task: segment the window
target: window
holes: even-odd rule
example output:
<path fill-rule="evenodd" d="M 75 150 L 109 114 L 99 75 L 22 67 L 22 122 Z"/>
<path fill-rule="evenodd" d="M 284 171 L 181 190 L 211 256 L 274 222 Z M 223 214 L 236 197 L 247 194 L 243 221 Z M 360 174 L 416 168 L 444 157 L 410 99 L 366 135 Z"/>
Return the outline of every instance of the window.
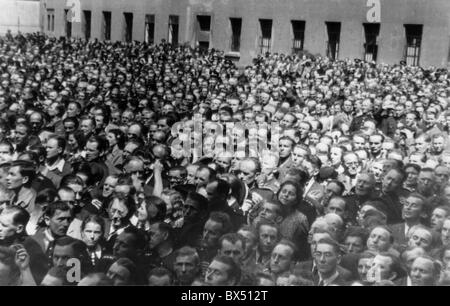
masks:
<path fill-rule="evenodd" d="M 211 27 L 211 16 L 207 15 L 198 15 L 197 18 L 197 40 L 200 50 L 204 52 L 208 50 L 209 48 L 210 43 Z"/>
<path fill-rule="evenodd" d="M 155 15 L 146 15 L 145 18 L 145 36 L 144 41 L 147 43 L 153 44 L 154 42 L 155 22 Z"/>
<path fill-rule="evenodd" d="M 110 40 L 111 38 L 111 12 L 109 11 L 103 11 L 103 18 L 102 31 L 103 35 L 102 35 L 104 40 Z"/>
<path fill-rule="evenodd" d="M 230 18 L 231 29 L 232 31 L 231 43 L 231 47 L 230 48 L 232 52 L 239 52 L 240 50 L 241 29 L 242 27 L 242 19 L 240 18 Z"/>
<path fill-rule="evenodd" d="M 261 54 L 264 54 L 271 51 L 271 46 L 272 26 L 272 20 L 270 19 L 260 19 L 260 28 L 261 32 L 260 41 L 260 46 L 259 44 Z"/>
<path fill-rule="evenodd" d="M 64 11 L 65 29 L 66 36 L 67 38 L 71 38 L 72 34 L 72 23 L 70 18 L 71 18 L 68 13 L 69 12 L 68 9 L 65 9 Z"/>
<path fill-rule="evenodd" d="M 47 9 L 47 31 L 53 32 L 54 31 L 55 11 L 54 9 Z"/>
<path fill-rule="evenodd" d="M 340 34 L 341 28 L 341 23 L 339 22 L 326 22 L 328 37 L 327 48 L 326 55 L 332 60 L 337 60 L 339 57 Z"/>
<path fill-rule="evenodd" d="M 377 59 L 378 47 L 377 42 L 377 38 L 380 32 L 380 24 L 378 23 L 365 23 L 363 24 L 365 36 L 364 51 L 364 60 L 367 61 L 375 61 L 375 63 Z"/>
<path fill-rule="evenodd" d="M 291 21 L 293 33 L 293 53 L 298 53 L 298 52 L 303 50 L 304 42 L 305 21 L 295 20 Z"/>
<path fill-rule="evenodd" d="M 131 42 L 133 38 L 132 36 L 133 30 L 133 13 L 124 13 L 124 41 L 127 42 Z"/>
<path fill-rule="evenodd" d="M 420 61 L 420 52 L 422 36 L 423 29 L 423 25 L 411 24 L 408 25 L 404 25 L 405 29 L 406 39 L 406 43 L 405 60 L 407 65 L 414 66 L 418 66 Z"/>
<path fill-rule="evenodd" d="M 90 39 L 91 35 L 91 11 L 84 10 L 83 13 L 83 24 L 85 39 L 88 40 Z"/>
<path fill-rule="evenodd" d="M 178 41 L 179 23 L 179 16 L 178 16 L 173 15 L 169 16 L 169 25 L 168 42 L 174 46 L 176 46 L 178 45 Z"/>

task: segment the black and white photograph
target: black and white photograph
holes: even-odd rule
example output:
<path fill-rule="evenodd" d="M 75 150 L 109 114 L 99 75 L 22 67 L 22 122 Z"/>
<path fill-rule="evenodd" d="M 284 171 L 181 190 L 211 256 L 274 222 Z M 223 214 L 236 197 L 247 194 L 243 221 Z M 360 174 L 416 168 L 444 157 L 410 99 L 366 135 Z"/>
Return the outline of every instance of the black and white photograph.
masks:
<path fill-rule="evenodd" d="M 214 303 L 221 301 L 274 302 L 273 287 L 350 286 L 450 286 L 450 0 L 0 0 L 0 286 L 174 286 L 173 301 Z"/>

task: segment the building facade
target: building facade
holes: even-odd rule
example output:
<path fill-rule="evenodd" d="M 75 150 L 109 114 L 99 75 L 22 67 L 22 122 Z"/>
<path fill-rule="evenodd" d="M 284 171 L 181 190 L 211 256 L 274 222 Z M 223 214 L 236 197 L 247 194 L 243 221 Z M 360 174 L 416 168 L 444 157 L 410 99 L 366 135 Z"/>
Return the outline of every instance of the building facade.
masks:
<path fill-rule="evenodd" d="M 23 33 L 37 32 L 41 30 L 40 25 L 40 4 L 39 0 L 0 0 L 0 35 L 4 35 L 9 30 L 13 33 L 18 33 L 19 31 Z"/>
<path fill-rule="evenodd" d="M 87 39 L 159 42 L 164 39 L 175 44 L 187 43 L 192 46 L 221 49 L 238 60 L 240 65 L 246 65 L 257 55 L 268 51 L 289 54 L 303 50 L 337 59 L 354 58 L 373 60 L 379 63 L 394 64 L 403 60 L 412 65 L 444 67 L 448 65 L 450 52 L 450 1 L 445 0 L 277 0 L 83 0 L 41 0 L 41 25 L 45 33 L 55 36 L 65 36 L 82 37 Z"/>

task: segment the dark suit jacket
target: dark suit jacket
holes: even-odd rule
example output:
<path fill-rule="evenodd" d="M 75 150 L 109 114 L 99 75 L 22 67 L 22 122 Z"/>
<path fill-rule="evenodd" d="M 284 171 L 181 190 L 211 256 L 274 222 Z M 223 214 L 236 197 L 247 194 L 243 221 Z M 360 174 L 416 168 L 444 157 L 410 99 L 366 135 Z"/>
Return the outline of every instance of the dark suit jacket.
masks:
<path fill-rule="evenodd" d="M 303 277 L 312 281 L 317 285 L 319 281 L 319 277 L 317 269 L 313 270 L 313 260 L 308 260 L 306 261 L 300 262 L 294 267 L 295 271 L 299 273 Z M 337 270 L 339 272 L 339 276 L 333 283 L 334 285 L 335 281 L 337 285 L 343 285 L 353 280 L 353 275 L 349 270 L 345 269 L 338 265 Z"/>
<path fill-rule="evenodd" d="M 404 223 L 400 223 L 392 225 L 390 227 L 392 231 L 392 234 L 394 238 L 394 243 L 400 246 L 405 245 L 407 242 L 407 238 L 405 234 L 405 223 L 403 222 Z"/>

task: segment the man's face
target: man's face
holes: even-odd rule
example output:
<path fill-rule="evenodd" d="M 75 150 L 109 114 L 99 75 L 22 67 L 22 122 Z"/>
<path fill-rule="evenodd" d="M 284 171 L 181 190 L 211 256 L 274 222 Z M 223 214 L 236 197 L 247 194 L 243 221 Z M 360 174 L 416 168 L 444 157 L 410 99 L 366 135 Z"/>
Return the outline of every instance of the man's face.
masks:
<path fill-rule="evenodd" d="M 392 273 L 391 268 L 393 263 L 391 258 L 387 256 L 377 255 L 376 255 L 372 262 L 372 264 L 371 268 L 368 273 L 369 274 L 374 274 L 374 270 L 376 269 L 379 271 L 380 279 L 381 280 L 387 280 L 391 278 L 392 277 Z"/>
<path fill-rule="evenodd" d="M 80 129 L 83 133 L 85 136 L 93 132 L 94 128 L 92 121 L 89 119 L 85 119 L 87 120 L 82 120 L 80 125 Z"/>
<path fill-rule="evenodd" d="M 422 257 L 418 257 L 414 262 L 411 268 L 410 278 L 413 286 L 430 286 L 434 285 L 435 280 L 433 263 L 428 259 Z"/>
<path fill-rule="evenodd" d="M 308 153 L 306 150 L 300 147 L 295 147 L 293 151 L 292 152 L 292 160 L 295 165 L 298 166 L 302 165 L 303 160 L 307 157 Z"/>
<path fill-rule="evenodd" d="M 271 272 L 277 275 L 278 275 L 289 270 L 292 262 L 293 252 L 292 248 L 286 245 L 278 244 L 280 245 L 275 246 L 275 247 L 272 252 L 270 262 L 270 268 Z"/>
<path fill-rule="evenodd" d="M 406 199 L 406 201 L 403 206 L 402 211 L 402 218 L 406 220 L 419 220 L 423 211 L 423 202 L 421 199 L 414 197 L 411 196 Z"/>
<path fill-rule="evenodd" d="M 289 157 L 292 151 L 293 144 L 292 141 L 286 139 L 282 139 L 279 143 L 279 152 L 280 158 L 285 158 Z"/>
<path fill-rule="evenodd" d="M 8 174 L 6 178 L 6 187 L 11 190 L 14 190 L 22 187 L 22 185 L 26 183 L 28 179 L 27 177 L 23 177 L 20 172 L 20 167 L 18 166 L 14 166 L 9 169 Z"/>
<path fill-rule="evenodd" d="M 295 119 L 295 117 L 291 114 L 286 114 L 281 121 L 280 124 L 283 128 L 289 128 L 293 126 Z"/>
<path fill-rule="evenodd" d="M 166 134 L 170 131 L 170 127 L 167 123 L 167 120 L 165 119 L 161 119 L 157 121 L 157 125 L 158 131 L 162 131 L 163 132 Z"/>
<path fill-rule="evenodd" d="M 370 176 L 366 174 L 362 174 L 357 177 L 357 178 L 355 191 L 357 195 L 361 196 L 365 196 L 369 194 L 372 191 L 374 183 Z"/>
<path fill-rule="evenodd" d="M 407 244 L 411 247 L 415 246 L 420 247 L 421 247 L 426 250 L 431 246 L 432 242 L 432 235 L 429 231 L 425 229 L 419 228 L 414 231 L 411 236 Z"/>
<path fill-rule="evenodd" d="M 450 172 L 448 168 L 444 166 L 439 166 L 435 168 L 434 175 L 436 179 L 436 183 L 440 186 L 445 186 L 449 181 L 449 174 Z"/>
<path fill-rule="evenodd" d="M 0 163 L 9 162 L 12 160 L 12 155 L 10 154 L 9 147 L 5 145 L 0 145 Z"/>
<path fill-rule="evenodd" d="M 300 138 L 302 139 L 306 139 L 308 135 L 310 128 L 310 126 L 306 123 L 301 123 L 299 126 L 299 130 L 301 135 Z"/>
<path fill-rule="evenodd" d="M 116 286 L 124 286 L 129 284 L 131 275 L 130 276 L 130 271 L 124 267 L 115 263 L 109 268 L 109 269 L 106 275 L 109 278 L 113 281 L 113 285 Z"/>
<path fill-rule="evenodd" d="M 372 263 L 374 258 L 361 258 L 358 262 L 358 273 L 361 281 L 366 281 L 368 272 L 372 266 Z"/>
<path fill-rule="evenodd" d="M 279 207 L 275 204 L 268 202 L 264 202 L 263 207 L 259 213 L 259 217 L 269 221 L 273 221 L 276 222 L 280 216 L 279 211 Z"/>
<path fill-rule="evenodd" d="M 379 154 L 381 152 L 382 144 L 382 138 L 379 136 L 371 136 L 369 140 L 369 144 L 371 153 L 375 155 Z"/>
<path fill-rule="evenodd" d="M 365 246 L 361 237 L 357 236 L 348 236 L 345 240 L 344 245 L 345 243 L 346 253 L 349 254 L 357 254 L 362 252 L 363 251 L 364 251 Z"/>
<path fill-rule="evenodd" d="M 433 189 L 433 185 L 435 181 L 434 175 L 433 172 L 429 171 L 421 171 L 419 174 L 418 181 L 417 190 L 420 194 L 424 194 L 425 195 L 430 193 Z"/>
<path fill-rule="evenodd" d="M 14 224 L 13 219 L 15 214 L 13 213 L 2 213 L 0 216 L 0 241 L 12 236 L 13 236 L 18 232 L 20 228 L 16 225 Z"/>
<path fill-rule="evenodd" d="M 382 228 L 379 227 L 372 230 L 367 241 L 367 246 L 368 250 L 376 252 L 381 252 L 386 251 L 390 248 L 391 244 L 390 239 L 390 233 L 386 230 Z"/>
<path fill-rule="evenodd" d="M 432 144 L 432 148 L 431 148 L 435 154 L 440 154 L 442 153 L 444 149 L 445 141 L 443 137 L 436 137 L 435 139 L 434 137 Z"/>
<path fill-rule="evenodd" d="M 210 179 L 210 173 L 208 169 L 201 169 L 196 172 L 195 183 L 197 186 L 197 188 L 204 187 L 207 185 Z"/>
<path fill-rule="evenodd" d="M 178 256 L 175 260 L 174 267 L 174 271 L 177 278 L 180 282 L 181 284 L 186 285 L 190 285 L 193 281 L 197 275 L 199 271 L 199 268 L 197 264 L 196 265 L 196 260 L 194 256 Z"/>
<path fill-rule="evenodd" d="M 358 173 L 359 162 L 356 154 L 348 154 L 343 157 L 344 165 L 344 166 L 347 171 L 349 175 L 354 176 Z"/>
<path fill-rule="evenodd" d="M 252 161 L 241 161 L 239 165 L 239 171 L 238 178 L 242 180 L 243 182 L 249 186 L 255 181 L 257 175 L 256 171 L 256 167 Z"/>
<path fill-rule="evenodd" d="M 406 175 L 406 185 L 408 186 L 415 187 L 417 184 L 418 177 L 419 173 L 416 169 L 412 167 L 409 167 L 405 169 Z"/>
<path fill-rule="evenodd" d="M 229 279 L 228 270 L 229 272 L 230 267 L 227 265 L 221 262 L 214 260 L 213 260 L 209 266 L 206 272 L 205 277 L 205 282 L 207 285 L 214 286 L 221 286 L 232 285 L 233 280 Z"/>
<path fill-rule="evenodd" d="M 264 254 L 270 254 L 278 241 L 278 236 L 277 229 L 274 227 L 266 225 L 262 225 L 260 228 L 259 233 L 259 242 L 258 247 L 260 252 Z"/>
<path fill-rule="evenodd" d="M 67 264 L 67 261 L 72 258 L 75 258 L 75 252 L 71 245 L 62 246 L 56 245 L 55 246 L 53 253 L 53 266 L 58 267 L 65 269 L 68 269 L 70 266 L 70 264 L 68 268 Z"/>
<path fill-rule="evenodd" d="M 345 201 L 344 201 L 340 198 L 332 198 L 326 208 L 326 213 L 332 213 L 336 214 L 345 220 L 346 218 L 346 213 L 345 209 L 346 205 Z"/>
<path fill-rule="evenodd" d="M 89 162 L 96 160 L 98 158 L 99 158 L 101 152 L 98 149 L 98 143 L 89 141 L 89 143 L 88 141 L 85 148 L 86 152 L 86 160 Z"/>
<path fill-rule="evenodd" d="M 443 224 L 441 232 L 441 240 L 443 245 L 445 246 L 450 245 L 450 220 L 448 219 L 446 219 Z"/>
<path fill-rule="evenodd" d="M 132 258 L 136 256 L 136 252 L 137 252 L 135 244 L 136 244 L 135 238 L 133 234 L 129 233 L 122 232 L 116 239 L 116 240 L 113 247 L 113 255 L 117 257 L 118 258 L 124 257 L 128 258 Z"/>
<path fill-rule="evenodd" d="M 67 231 L 72 220 L 71 212 L 70 211 L 66 211 L 56 210 L 56 211 L 53 217 L 49 218 L 49 226 L 50 230 L 53 235 L 53 236 L 60 237 L 66 235 Z"/>
<path fill-rule="evenodd" d="M 233 244 L 233 243 L 225 239 L 224 239 L 220 248 L 219 253 L 222 255 L 229 257 L 238 264 L 241 264 L 241 261 L 245 253 L 244 247 L 242 241 L 238 240 L 237 242 Z"/>
<path fill-rule="evenodd" d="M 128 213 L 128 210 L 124 203 L 117 199 L 116 198 L 113 202 L 109 211 L 109 217 L 112 222 L 113 226 L 117 228 L 121 227 L 125 221 L 125 219 Z"/>
<path fill-rule="evenodd" d="M 354 149 L 355 151 L 357 150 L 364 149 L 365 147 L 365 139 L 361 137 L 354 137 L 353 140 Z"/>
<path fill-rule="evenodd" d="M 327 275 L 331 273 L 336 270 L 338 264 L 340 259 L 333 246 L 328 244 L 322 243 L 319 242 L 317 245 L 313 254 L 314 256 L 314 260 L 320 273 Z"/>
<path fill-rule="evenodd" d="M 96 246 L 100 239 L 103 233 L 100 224 L 93 222 L 88 222 L 85 227 L 84 229 L 81 233 L 82 240 L 88 247 L 92 247 Z"/>
<path fill-rule="evenodd" d="M 387 193 L 391 193 L 395 191 L 401 186 L 402 180 L 401 174 L 399 173 L 395 170 L 390 170 L 384 177 L 382 181 L 382 191 L 387 194 Z"/>
<path fill-rule="evenodd" d="M 107 177 L 104 183 L 102 190 L 102 196 L 104 197 L 108 197 L 112 195 L 116 186 L 117 186 L 118 179 L 110 176 L 108 177 Z"/>
<path fill-rule="evenodd" d="M 38 133 L 39 132 L 41 127 L 42 127 L 42 119 L 41 115 L 37 114 L 38 113 L 33 113 L 30 117 L 30 124 L 31 128 L 34 133 Z"/>
<path fill-rule="evenodd" d="M 48 140 L 46 146 L 46 151 L 47 153 L 46 158 L 49 159 L 57 157 L 61 152 L 60 148 L 58 146 L 58 142 L 57 140 L 52 138 L 53 139 Z"/>
<path fill-rule="evenodd" d="M 330 154 L 332 165 L 335 167 L 339 166 L 341 164 L 342 156 L 342 151 L 341 149 L 336 147 L 332 147 L 330 151 Z"/>
<path fill-rule="evenodd" d="M 447 216 L 447 212 L 443 208 L 439 208 L 439 207 L 434 209 L 431 216 L 431 220 L 430 224 L 433 229 L 438 232 L 440 232 L 442 228 L 444 221 L 445 220 Z"/>
<path fill-rule="evenodd" d="M 219 239 L 222 234 L 223 227 L 221 223 L 213 221 L 214 220 L 208 220 L 205 224 L 204 226 L 202 240 L 202 245 L 207 248 L 212 248 L 216 247 Z"/>
<path fill-rule="evenodd" d="M 15 143 L 18 144 L 22 142 L 27 136 L 28 132 L 26 127 L 22 125 L 18 125 L 15 130 L 14 139 Z"/>

